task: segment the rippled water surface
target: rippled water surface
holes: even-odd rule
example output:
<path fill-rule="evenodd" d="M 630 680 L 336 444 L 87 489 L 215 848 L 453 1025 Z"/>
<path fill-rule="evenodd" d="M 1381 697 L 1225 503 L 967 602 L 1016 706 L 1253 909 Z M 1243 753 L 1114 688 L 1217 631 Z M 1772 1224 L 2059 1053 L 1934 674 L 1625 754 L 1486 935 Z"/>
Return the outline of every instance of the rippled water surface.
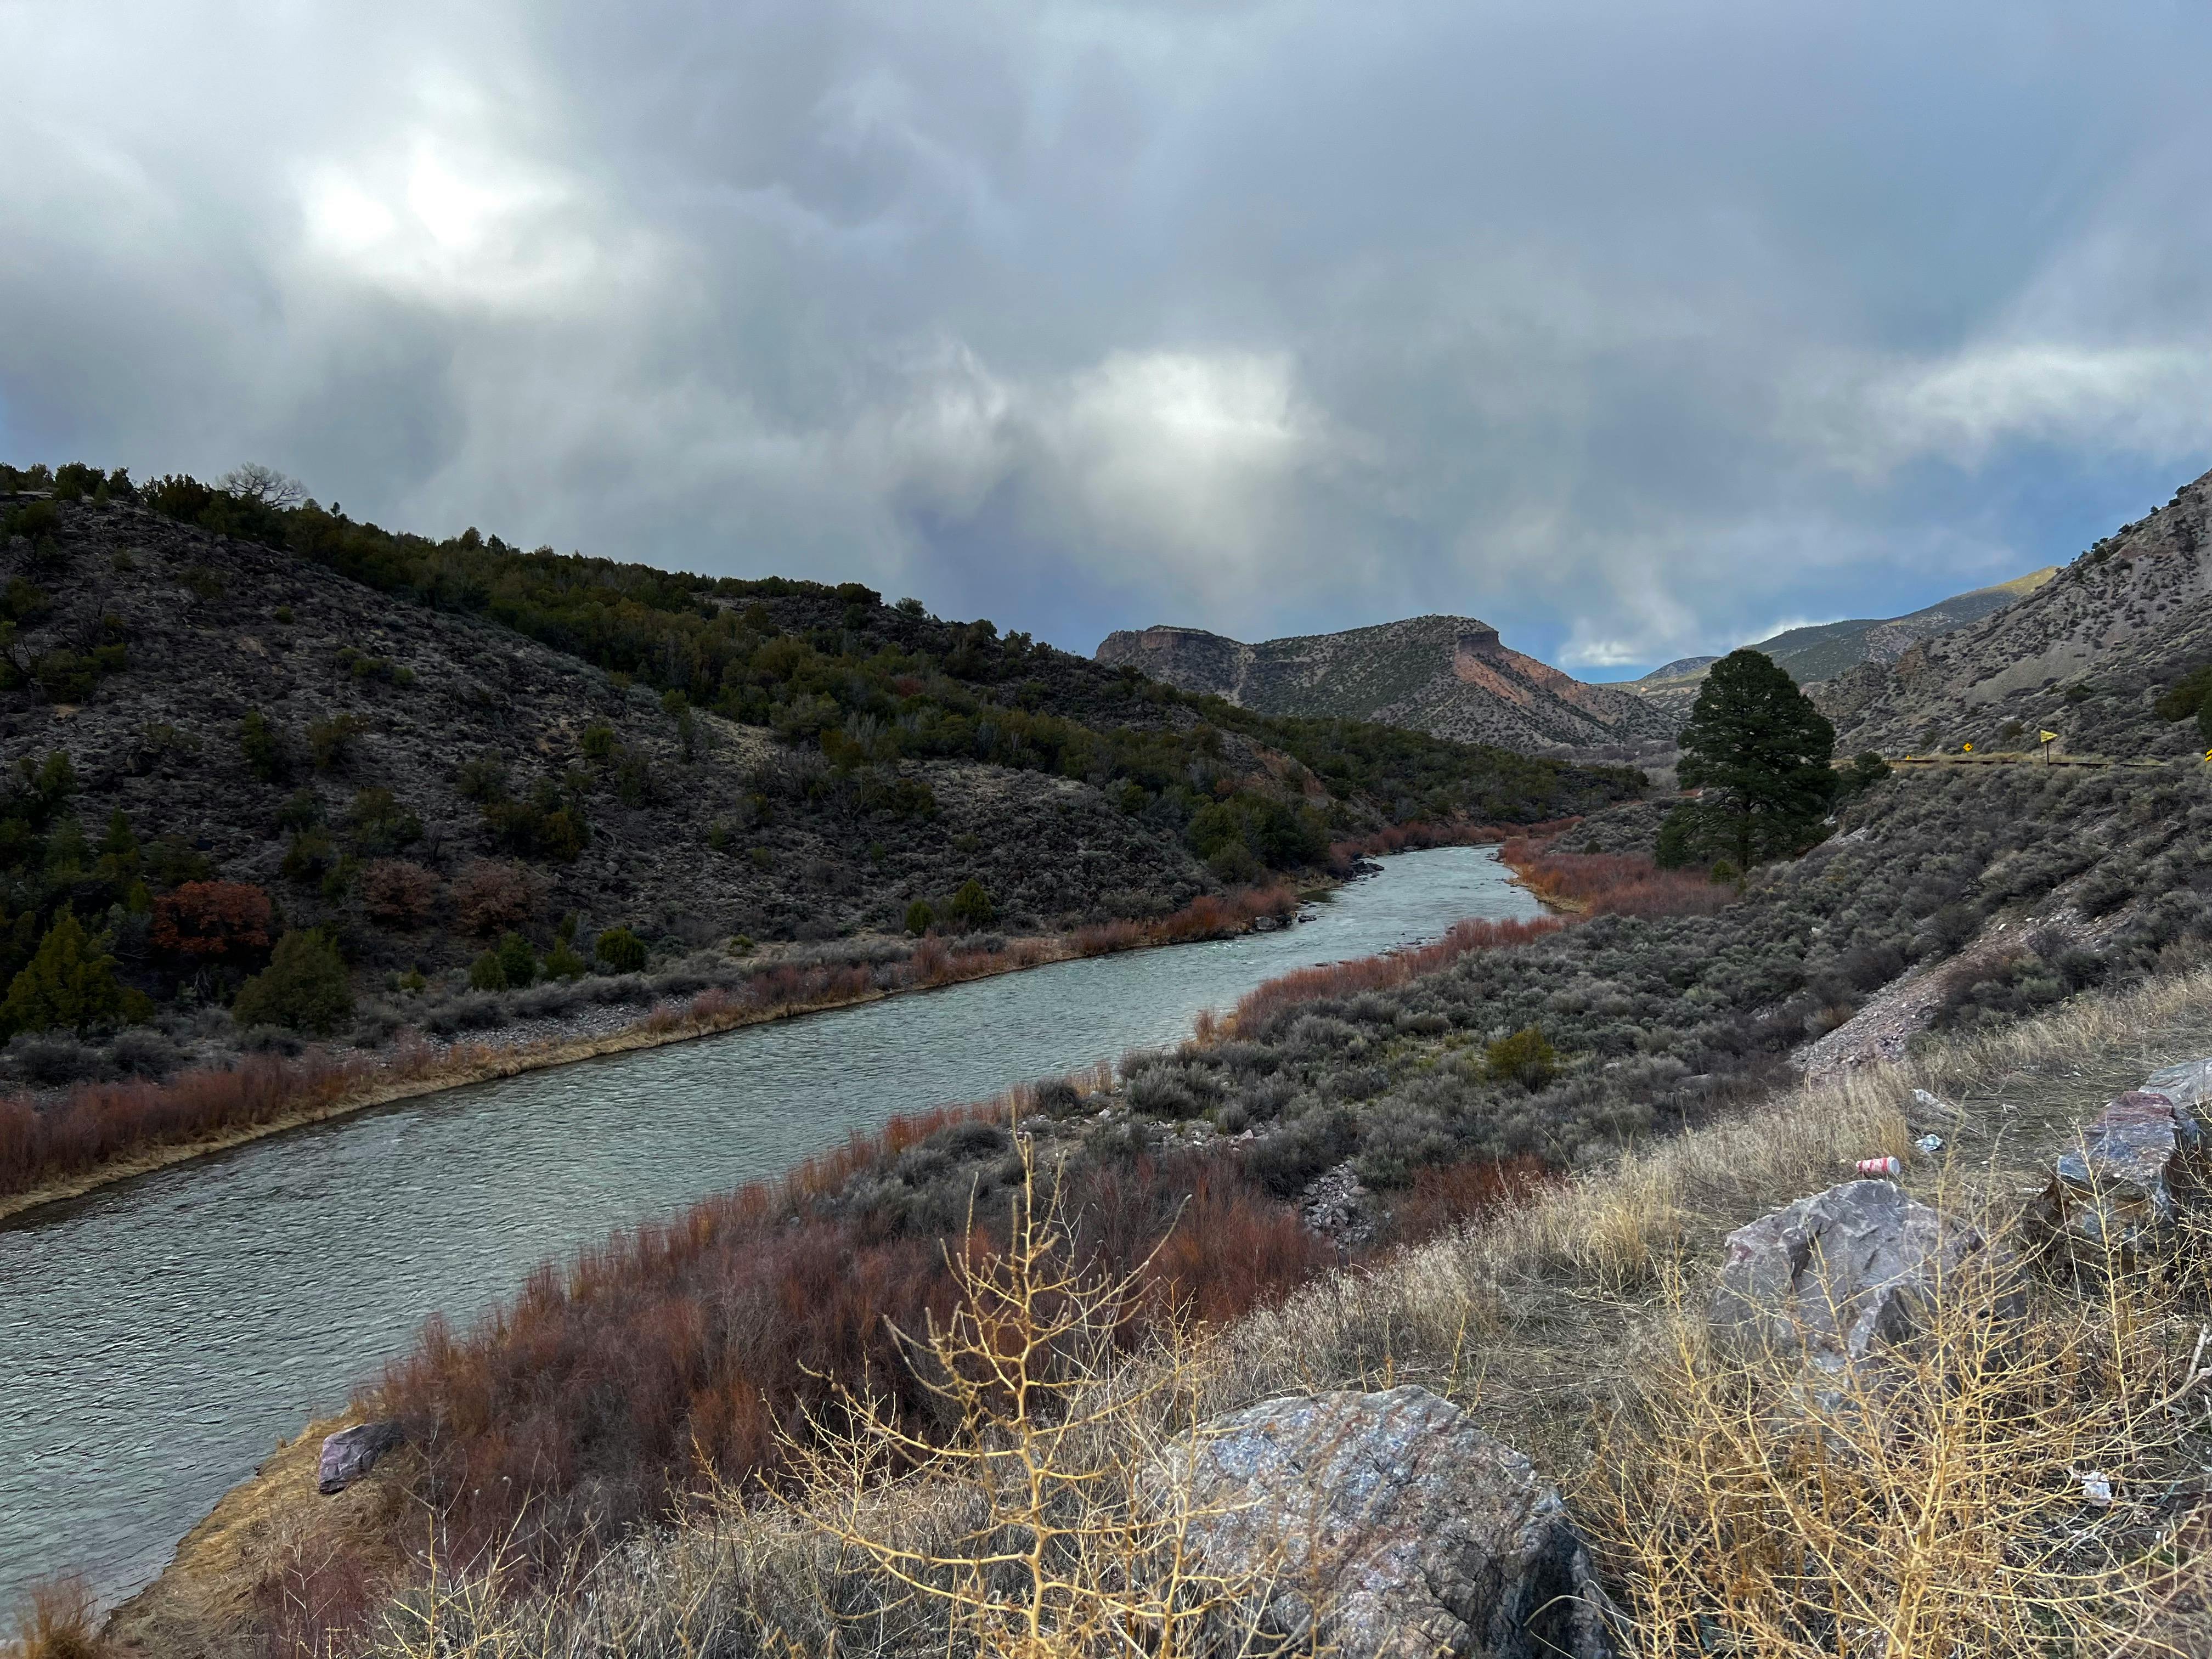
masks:
<path fill-rule="evenodd" d="M 622 1224 L 789 1166 L 809 1153 L 897 1113 L 973 1097 L 1186 1036 L 1194 1016 L 1286 970 L 1433 937 L 1461 917 L 1527 918 L 1539 910 L 1485 848 L 1449 848 L 1396 857 L 1296 929 L 1076 962 L 404 1101 L 188 1163 L 0 1224 L 0 1611 L 32 1579 L 61 1569 L 85 1571 L 105 1600 L 125 1595 L 157 1574 L 182 1534 L 285 1436 L 338 1404 L 434 1310 L 462 1320 L 512 1291 L 532 1265 Z"/>

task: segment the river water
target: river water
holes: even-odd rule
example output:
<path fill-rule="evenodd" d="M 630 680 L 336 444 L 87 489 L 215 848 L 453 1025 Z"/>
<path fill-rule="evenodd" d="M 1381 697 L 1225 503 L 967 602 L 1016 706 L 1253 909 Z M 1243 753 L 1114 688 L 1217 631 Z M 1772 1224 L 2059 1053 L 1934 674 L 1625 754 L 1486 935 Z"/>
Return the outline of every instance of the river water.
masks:
<path fill-rule="evenodd" d="M 893 1115 L 973 1098 L 1188 1036 L 1194 1018 L 1285 971 L 1433 938 L 1461 917 L 1528 918 L 1540 910 L 1486 848 L 1446 848 L 1394 857 L 1294 929 L 1073 962 L 404 1101 L 175 1166 L 0 1224 L 0 1613 L 33 1580 L 60 1570 L 83 1571 L 104 1602 L 120 1599 L 157 1575 L 182 1534 L 285 1437 L 341 1403 L 435 1310 L 461 1322 L 515 1291 L 532 1267 L 623 1224 L 790 1165 Z"/>

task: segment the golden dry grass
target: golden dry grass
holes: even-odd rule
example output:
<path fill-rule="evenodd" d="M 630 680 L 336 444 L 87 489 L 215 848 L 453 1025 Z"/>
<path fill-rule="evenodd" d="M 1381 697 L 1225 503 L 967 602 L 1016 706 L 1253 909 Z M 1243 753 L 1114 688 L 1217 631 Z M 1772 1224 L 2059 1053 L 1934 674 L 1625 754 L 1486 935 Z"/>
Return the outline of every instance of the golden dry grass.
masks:
<path fill-rule="evenodd" d="M 1702 1313 L 1723 1235 L 1772 1208 L 1846 1178 L 1861 1157 L 1905 1157 L 1908 1191 L 1999 1230 L 2036 1170 L 2106 1098 L 2160 1066 L 2212 1053 L 2212 973 L 2194 972 L 2113 998 L 2085 1000 L 1998 1035 L 1929 1042 L 1906 1062 L 1801 1091 L 1546 1188 L 1485 1225 L 1401 1252 L 1372 1269 L 1333 1273 L 1205 1340 L 1097 1368 L 1085 1385 L 1134 1404 L 1102 1415 L 1079 1388 L 1061 1409 L 1092 1414 L 1082 1468 L 1138 1468 L 1181 1425 L 1286 1390 L 1426 1382 L 1527 1452 L 1562 1486 L 1644 1632 L 1647 1654 L 2172 1654 L 2209 1651 L 2204 1519 L 2188 1516 L 2197 1463 L 2212 1465 L 2212 1350 L 2194 1341 L 2211 1301 L 2203 1253 L 2179 1245 L 2159 1273 L 2034 1271 L 2027 1321 L 2008 1332 L 1972 1320 L 1934 1329 L 1921 1358 L 1826 1420 L 1808 1417 L 1777 1363 L 1717 1352 Z M 496 1562 L 419 1584 L 382 1611 L 376 1657 L 837 1653 L 884 1656 L 1012 1651 L 1030 1626 L 1011 1603 L 989 1604 L 999 1631 L 949 1587 L 984 1582 L 979 1538 L 1004 1535 L 1006 1516 L 958 1460 L 901 1445 L 896 1479 L 876 1473 L 885 1443 L 866 1441 L 878 1464 L 846 1458 L 792 1503 L 710 1491 L 677 1523 L 580 1569 L 572 1582 L 507 1595 Z M 1942 1096 L 1962 1112 L 1942 1158 L 1917 1155 L 1905 1115 L 1916 1087 Z M 1103 1482 L 1095 1527 L 1133 1527 L 1131 1492 Z M 1118 1651 L 1060 1603 L 1066 1652 Z M 2085 1497 L 2082 1477 L 2112 1478 L 2110 1506 Z"/>

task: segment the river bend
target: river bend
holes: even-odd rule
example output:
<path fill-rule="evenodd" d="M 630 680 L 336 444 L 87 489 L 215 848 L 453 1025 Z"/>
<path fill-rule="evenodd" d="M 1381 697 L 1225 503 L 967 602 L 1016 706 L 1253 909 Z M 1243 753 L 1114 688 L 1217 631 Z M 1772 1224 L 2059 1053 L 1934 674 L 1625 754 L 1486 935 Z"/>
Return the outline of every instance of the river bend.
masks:
<path fill-rule="evenodd" d="M 182 1534 L 285 1437 L 338 1405 L 436 1310 L 462 1322 L 514 1291 L 533 1265 L 630 1222 L 788 1166 L 893 1115 L 973 1098 L 1185 1036 L 1194 1017 L 1283 972 L 1433 938 L 1462 917 L 1529 918 L 1540 910 L 1486 848 L 1446 848 L 1394 857 L 1294 929 L 1059 964 L 406 1100 L 188 1162 L 0 1223 L 0 1609 L 33 1580 L 62 1569 L 84 1571 L 104 1602 L 125 1596 L 158 1573 Z"/>

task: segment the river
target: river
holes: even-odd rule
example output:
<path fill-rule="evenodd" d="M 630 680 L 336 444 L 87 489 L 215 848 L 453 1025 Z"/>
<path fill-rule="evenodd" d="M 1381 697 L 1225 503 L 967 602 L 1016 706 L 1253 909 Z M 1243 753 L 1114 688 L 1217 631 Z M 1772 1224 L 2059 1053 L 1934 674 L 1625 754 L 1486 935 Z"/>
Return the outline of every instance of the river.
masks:
<path fill-rule="evenodd" d="M 29 1582 L 60 1570 L 83 1571 L 104 1603 L 125 1597 L 160 1572 L 179 1537 L 287 1436 L 337 1406 L 435 1310 L 463 1322 L 515 1291 L 531 1267 L 622 1224 L 787 1167 L 897 1113 L 975 1098 L 1188 1036 L 1194 1018 L 1285 971 L 1433 938 L 1461 917 L 1530 918 L 1540 910 L 1486 848 L 1445 848 L 1393 857 L 1293 929 L 1059 964 L 395 1103 L 171 1167 L 0 1223 L 0 1615 Z"/>

